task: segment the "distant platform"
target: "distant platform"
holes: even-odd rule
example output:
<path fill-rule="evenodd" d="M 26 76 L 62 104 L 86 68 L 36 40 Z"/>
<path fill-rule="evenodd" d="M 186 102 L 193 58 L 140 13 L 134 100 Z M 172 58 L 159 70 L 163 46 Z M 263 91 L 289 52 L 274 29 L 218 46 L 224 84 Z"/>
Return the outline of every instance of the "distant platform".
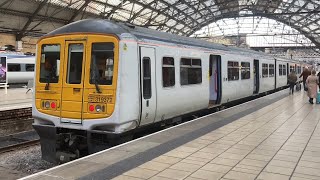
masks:
<path fill-rule="evenodd" d="M 135 180 L 148 179 L 157 180 L 184 179 L 188 180 L 219 179 L 268 179 L 272 180 L 279 179 L 283 180 L 288 179 L 302 180 L 306 179 L 320 179 L 320 104 L 308 104 L 308 99 L 305 92 L 297 92 L 293 95 L 288 95 L 288 89 L 279 92 L 203 117 L 112 148 L 53 168 L 30 176 L 23 179 L 94 179 Z"/>
<path fill-rule="evenodd" d="M 25 108 L 32 107 L 32 93 L 30 90 L 27 94 L 27 89 L 22 87 L 20 88 L 11 88 L 9 87 L 7 92 L 9 93 L 5 94 L 5 90 L 4 88 L 0 88 L 0 99 L 1 97 L 0 104 L 0 111 L 10 110 L 15 109 Z"/>

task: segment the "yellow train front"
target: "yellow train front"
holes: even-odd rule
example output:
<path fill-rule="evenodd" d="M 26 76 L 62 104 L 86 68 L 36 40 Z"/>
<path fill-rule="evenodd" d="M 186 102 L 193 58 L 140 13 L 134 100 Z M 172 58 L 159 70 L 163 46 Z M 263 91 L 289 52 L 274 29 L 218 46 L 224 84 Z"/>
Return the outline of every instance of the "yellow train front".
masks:
<path fill-rule="evenodd" d="M 116 132 L 114 124 L 119 124 L 119 122 L 115 122 L 116 116 L 114 112 L 115 107 L 118 72 L 119 52 L 119 38 L 115 35 L 118 30 L 110 28 L 109 33 L 105 28 L 111 26 L 107 22 L 101 21 L 86 21 L 68 25 L 48 34 L 39 40 L 37 46 L 37 58 L 35 78 L 35 86 L 33 108 L 34 128 L 40 136 L 42 153 L 43 159 L 52 162 L 62 161 L 67 161 L 104 149 L 108 145 L 112 144 L 113 137 L 117 138 L 120 136 L 113 136 Z"/>

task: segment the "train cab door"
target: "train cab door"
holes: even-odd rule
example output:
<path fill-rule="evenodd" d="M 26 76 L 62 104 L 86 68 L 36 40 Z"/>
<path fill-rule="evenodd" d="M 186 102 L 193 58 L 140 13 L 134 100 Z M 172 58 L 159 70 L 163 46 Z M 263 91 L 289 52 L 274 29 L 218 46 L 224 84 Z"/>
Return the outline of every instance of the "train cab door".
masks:
<path fill-rule="evenodd" d="M 260 79 L 259 73 L 260 75 L 259 68 L 259 60 L 254 59 L 256 60 L 254 60 L 253 70 L 254 78 L 253 76 L 254 80 L 254 89 L 253 94 L 255 94 L 259 93 Z"/>
<path fill-rule="evenodd" d="M 83 81 L 85 74 L 84 68 L 85 62 L 85 53 L 86 41 L 65 41 L 65 55 L 64 70 L 64 76 L 62 84 L 63 86 L 62 90 L 61 103 L 61 123 L 71 123 L 80 124 L 82 123 L 83 105 L 83 96 L 84 86 Z"/>
<path fill-rule="evenodd" d="M 143 125 L 155 122 L 154 121 L 156 116 L 156 102 L 157 98 L 156 93 L 156 87 L 155 76 L 156 72 L 155 65 L 155 49 L 151 47 L 140 47 L 140 61 L 141 93 L 141 104 L 140 125 Z"/>
<path fill-rule="evenodd" d="M 222 91 L 221 88 L 221 56 L 219 55 L 210 55 L 209 68 L 209 85 L 210 83 L 209 90 L 210 95 L 209 100 L 209 107 L 212 106 L 213 106 L 216 104 L 220 104 L 221 100 Z"/>

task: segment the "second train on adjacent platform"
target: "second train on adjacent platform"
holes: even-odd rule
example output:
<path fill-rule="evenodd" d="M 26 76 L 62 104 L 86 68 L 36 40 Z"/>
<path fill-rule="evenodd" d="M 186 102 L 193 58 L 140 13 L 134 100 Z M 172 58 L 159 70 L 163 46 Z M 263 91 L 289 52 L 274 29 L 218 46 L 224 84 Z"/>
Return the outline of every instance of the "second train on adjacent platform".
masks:
<path fill-rule="evenodd" d="M 65 161 L 98 151 L 107 147 L 115 141 L 123 138 L 130 137 L 137 129 L 167 122 L 169 120 L 178 120 L 181 116 L 210 108 L 247 97 L 280 89 L 287 86 L 287 74 L 294 69 L 298 74 L 306 64 L 292 60 L 272 57 L 266 54 L 244 49 L 228 47 L 203 41 L 125 24 L 111 22 L 106 20 L 83 20 L 62 27 L 42 37 L 37 44 L 37 50 L 34 97 L 33 106 L 34 127 L 40 136 L 41 140 L 42 155 L 45 160 L 52 161 Z"/>

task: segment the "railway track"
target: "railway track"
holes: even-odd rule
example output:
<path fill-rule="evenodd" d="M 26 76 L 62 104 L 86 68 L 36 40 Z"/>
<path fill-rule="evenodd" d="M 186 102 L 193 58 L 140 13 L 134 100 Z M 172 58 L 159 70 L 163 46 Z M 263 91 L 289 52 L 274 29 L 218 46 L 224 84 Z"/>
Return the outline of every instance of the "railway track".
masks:
<path fill-rule="evenodd" d="M 0 137 L 0 154 L 6 152 L 13 151 L 17 149 L 23 148 L 39 144 L 40 141 L 38 136 L 36 132 L 34 131 L 26 131 L 28 132 L 24 132 L 10 135 L 6 136 Z"/>

